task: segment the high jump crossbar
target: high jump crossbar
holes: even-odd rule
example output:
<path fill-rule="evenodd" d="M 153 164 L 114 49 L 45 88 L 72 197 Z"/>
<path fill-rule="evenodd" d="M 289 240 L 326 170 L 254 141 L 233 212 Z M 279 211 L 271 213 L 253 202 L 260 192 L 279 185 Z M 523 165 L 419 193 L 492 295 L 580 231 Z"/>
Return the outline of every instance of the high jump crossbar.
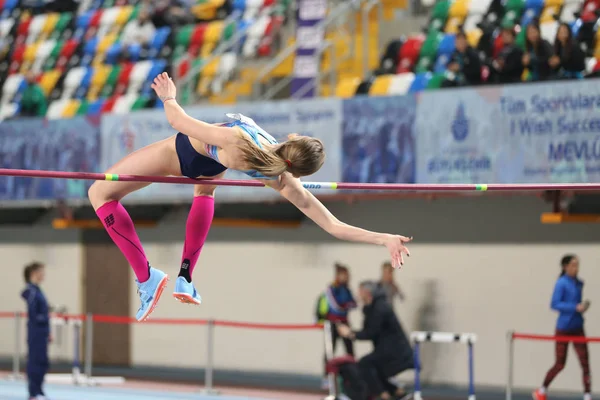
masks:
<path fill-rule="evenodd" d="M 368 190 L 422 192 L 439 192 L 498 191 L 554 191 L 559 190 L 600 191 L 600 183 L 523 184 L 399 184 L 365 183 L 327 182 L 303 182 L 303 186 L 308 189 L 343 190 Z M 183 184 L 204 184 L 220 186 L 265 187 L 265 184 L 257 180 L 204 179 L 194 179 L 183 177 L 135 175 L 102 173 L 74 172 L 38 170 L 8 169 L 0 169 L 0 176 L 65 179 L 73 179 L 107 181 L 137 182 Z"/>

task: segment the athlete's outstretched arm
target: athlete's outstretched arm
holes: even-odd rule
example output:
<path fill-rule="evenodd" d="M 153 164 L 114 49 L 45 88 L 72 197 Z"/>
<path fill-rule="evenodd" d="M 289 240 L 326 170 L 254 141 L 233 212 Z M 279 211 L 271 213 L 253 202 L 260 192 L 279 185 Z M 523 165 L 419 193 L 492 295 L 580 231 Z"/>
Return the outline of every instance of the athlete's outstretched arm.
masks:
<path fill-rule="evenodd" d="M 392 263 L 395 268 L 399 268 L 404 263 L 403 254 L 411 255 L 405 244 L 413 239 L 404 236 L 379 233 L 370 231 L 346 224 L 337 219 L 315 196 L 303 187 L 301 181 L 287 173 L 282 175 L 279 181 L 265 181 L 266 184 L 272 187 L 293 204 L 308 217 L 328 233 L 337 238 L 342 240 L 380 245 L 387 247 L 390 253 L 392 259 Z"/>
<path fill-rule="evenodd" d="M 164 102 L 164 109 L 169 123 L 175 130 L 208 144 L 217 146 L 223 148 L 234 142 L 236 135 L 236 131 L 231 128 L 214 125 L 206 123 L 191 117 L 177 104 L 176 97 L 176 87 L 170 77 L 166 73 L 162 73 L 155 78 L 152 86 L 160 100 Z"/>

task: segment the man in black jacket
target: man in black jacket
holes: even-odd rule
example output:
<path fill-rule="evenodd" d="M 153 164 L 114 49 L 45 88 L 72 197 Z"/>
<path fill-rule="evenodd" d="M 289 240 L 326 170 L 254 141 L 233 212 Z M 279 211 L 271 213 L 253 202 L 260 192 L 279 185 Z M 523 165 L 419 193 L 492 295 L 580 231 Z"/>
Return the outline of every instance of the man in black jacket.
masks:
<path fill-rule="evenodd" d="M 340 336 L 358 340 L 370 340 L 373 344 L 374 350 L 359 360 L 359 366 L 363 377 L 367 383 L 371 394 L 385 400 L 404 395 L 403 391 L 391 383 L 389 379 L 406 370 L 414 368 L 412 348 L 395 314 L 385 298 L 385 292 L 378 289 L 376 283 L 368 281 L 360 284 L 359 294 L 364 305 L 363 309 L 364 319 L 362 330 L 353 332 L 347 325 L 338 325 L 338 332 Z"/>

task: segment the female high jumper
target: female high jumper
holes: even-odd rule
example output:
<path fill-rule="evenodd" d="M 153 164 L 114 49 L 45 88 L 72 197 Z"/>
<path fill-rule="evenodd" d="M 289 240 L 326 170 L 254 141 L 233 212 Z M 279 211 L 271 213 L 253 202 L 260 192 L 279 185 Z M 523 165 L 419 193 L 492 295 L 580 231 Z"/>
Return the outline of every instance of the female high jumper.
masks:
<path fill-rule="evenodd" d="M 323 204 L 304 188 L 298 178 L 316 173 L 324 163 L 325 155 L 322 142 L 315 138 L 293 135 L 285 142 L 279 143 L 251 119 L 240 114 L 228 114 L 231 123 L 209 124 L 189 117 L 176 101 L 176 87 L 167 74 L 163 73 L 155 78 L 152 87 L 163 103 L 167 119 L 172 127 L 181 133 L 145 147 L 127 156 L 109 169 L 107 173 L 214 178 L 221 178 L 228 168 L 243 172 L 277 191 L 328 233 L 338 239 L 386 246 L 396 268 L 403 264 L 403 254 L 411 254 L 405 245 L 411 238 L 397 235 L 372 232 L 343 223 L 333 216 Z M 136 318 L 140 321 L 146 320 L 155 307 L 168 281 L 168 276 L 163 272 L 150 266 L 130 217 L 119 201 L 127 195 L 150 184 L 142 182 L 97 181 L 89 188 L 90 201 L 108 233 L 133 268 L 141 302 Z M 194 199 L 187 219 L 185 239 L 180 269 L 173 296 L 182 303 L 201 304 L 201 298 L 192 283 L 192 274 L 213 219 L 215 185 L 199 184 L 194 186 Z"/>

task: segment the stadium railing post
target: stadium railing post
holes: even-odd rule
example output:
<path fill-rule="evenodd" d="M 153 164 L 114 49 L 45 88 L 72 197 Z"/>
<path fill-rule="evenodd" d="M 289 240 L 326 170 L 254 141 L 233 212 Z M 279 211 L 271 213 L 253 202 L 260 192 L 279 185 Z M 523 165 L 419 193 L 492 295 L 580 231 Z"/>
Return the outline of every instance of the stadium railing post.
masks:
<path fill-rule="evenodd" d="M 512 400 L 513 375 L 514 363 L 514 331 L 508 331 L 506 336 L 507 340 L 507 352 L 508 350 L 507 359 L 507 370 L 506 393 L 506 400 Z"/>

